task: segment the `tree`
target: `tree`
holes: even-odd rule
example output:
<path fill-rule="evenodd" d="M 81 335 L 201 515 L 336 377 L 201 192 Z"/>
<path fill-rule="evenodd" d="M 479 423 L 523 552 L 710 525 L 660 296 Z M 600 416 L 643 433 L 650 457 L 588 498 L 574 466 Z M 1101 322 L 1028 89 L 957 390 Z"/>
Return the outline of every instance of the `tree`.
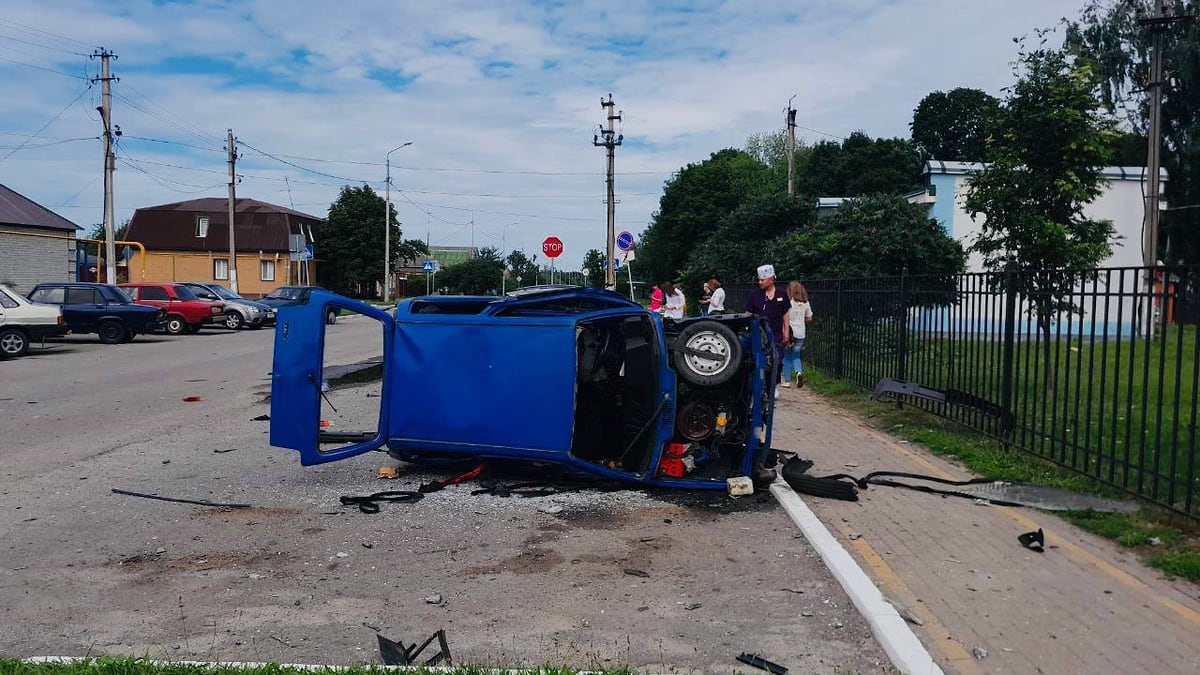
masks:
<path fill-rule="evenodd" d="M 771 173 L 771 192 L 786 192 L 787 184 L 787 134 L 781 131 L 753 134 L 746 139 L 745 152 L 767 166 Z M 800 168 L 808 163 L 811 150 L 802 140 L 797 139 L 793 157 L 793 165 L 794 175 L 798 176 Z"/>
<path fill-rule="evenodd" d="M 105 240 L 106 236 L 104 223 L 95 223 L 85 238 L 97 240 Z M 129 229 L 130 219 L 126 219 L 122 224 L 114 229 L 114 240 L 125 240 Z"/>
<path fill-rule="evenodd" d="M 1164 33 L 1164 60 L 1169 76 L 1163 90 L 1163 165 L 1169 176 L 1163 191 L 1170 209 L 1162 216 L 1159 257 L 1169 263 L 1193 264 L 1200 260 L 1200 198 L 1200 20 L 1172 25 Z M 1067 20 L 1064 47 L 1084 64 L 1090 67 L 1100 81 L 1101 100 L 1109 111 L 1121 115 L 1134 133 L 1144 136 L 1148 126 L 1148 93 L 1150 76 L 1150 32 L 1137 21 L 1153 13 L 1153 0 L 1089 0 L 1077 20 Z M 1200 15 L 1200 0 L 1171 0 L 1166 3 L 1168 13 Z M 1129 139 L 1124 147 L 1129 150 L 1135 141 Z"/>
<path fill-rule="evenodd" d="M 1084 206 L 1100 195 L 1104 184 L 1102 169 L 1110 160 L 1116 125 L 1093 94 L 1095 83 L 1090 67 L 1062 52 L 1045 48 L 1044 43 L 1037 49 L 1021 53 L 1014 69 L 1018 80 L 1008 93 L 998 130 L 989 149 L 991 164 L 968 179 L 965 206 L 972 218 L 986 217 L 971 250 L 982 255 L 985 267 L 998 272 L 1012 267 L 1035 272 L 1011 276 L 1018 288 L 1007 288 L 1009 276 L 1000 277 L 1007 291 L 1021 291 L 1029 298 L 1048 351 L 1051 322 L 1058 312 L 1073 309 L 1069 295 L 1080 272 L 1096 266 L 1111 253 L 1112 222 L 1089 219 L 1083 212 Z"/>
<path fill-rule="evenodd" d="M 597 249 L 590 249 L 585 254 L 583 262 L 583 269 L 587 270 L 586 279 L 586 285 L 594 287 L 603 287 L 605 280 L 605 276 L 604 267 L 605 257 L 604 253 Z"/>
<path fill-rule="evenodd" d="M 452 294 L 477 295 L 491 295 L 498 294 L 501 288 L 501 277 L 504 267 L 498 256 L 492 257 L 478 257 L 449 266 L 437 275 L 436 282 L 438 288 Z"/>
<path fill-rule="evenodd" d="M 674 276 L 683 268 L 693 248 L 715 230 L 721 219 L 751 197 L 770 190 L 769 168 L 742 150 L 724 149 L 711 155 L 709 159 L 686 166 L 666 182 L 658 211 L 653 214 L 651 223 L 642 236 L 638 261 L 647 274 L 656 279 Z"/>
<path fill-rule="evenodd" d="M 360 297 L 373 295 L 383 276 L 381 254 L 384 247 L 385 211 L 386 201 L 365 184 L 361 188 L 343 187 L 337 199 L 330 207 L 327 221 L 318 230 L 318 249 L 324 264 L 317 264 L 318 274 L 324 287 L 339 293 Z M 425 244 L 419 240 L 403 240 L 395 209 L 391 207 L 390 255 L 392 264 L 401 259 L 412 259 L 428 252 Z"/>
<path fill-rule="evenodd" d="M 510 271 L 511 287 L 515 288 L 536 285 L 538 276 L 538 268 L 534 259 L 530 259 L 523 251 L 518 249 L 510 252 L 506 259 L 507 266 Z"/>
<path fill-rule="evenodd" d="M 982 162 L 986 160 L 986 142 L 993 130 L 1000 111 L 999 101 L 981 90 L 968 88 L 955 88 L 948 92 L 934 91 L 921 100 L 914 112 L 910 125 L 913 141 L 926 158 L 957 161 Z"/>
<path fill-rule="evenodd" d="M 847 200 L 832 214 L 813 219 L 805 226 L 779 236 L 766 247 L 781 279 L 802 279 L 897 276 L 907 269 L 910 274 L 925 276 L 948 276 L 962 272 L 966 258 L 964 250 L 928 212 L 928 206 L 909 203 L 904 197 L 889 195 L 874 195 Z"/>
<path fill-rule="evenodd" d="M 861 131 L 856 131 L 841 142 L 823 141 L 813 146 L 797 171 L 797 192 L 816 196 L 849 197 L 880 193 L 891 194 L 902 194 L 919 188 L 924 165 L 923 160 L 910 140 L 895 138 L 889 139 L 879 138 L 873 139 Z"/>

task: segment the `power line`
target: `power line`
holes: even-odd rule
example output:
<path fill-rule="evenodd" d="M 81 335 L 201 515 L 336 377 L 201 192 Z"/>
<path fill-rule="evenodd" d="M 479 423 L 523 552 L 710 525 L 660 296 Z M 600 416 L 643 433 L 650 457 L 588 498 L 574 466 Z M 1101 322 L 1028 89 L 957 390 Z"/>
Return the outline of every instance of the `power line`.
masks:
<path fill-rule="evenodd" d="M 125 88 L 138 96 L 150 106 L 156 108 L 166 117 L 173 118 L 181 125 L 187 129 L 189 129 L 192 134 L 209 141 L 217 141 L 218 143 L 222 141 L 221 137 L 209 133 L 199 127 L 188 122 L 172 112 L 164 106 L 155 102 L 148 96 L 131 84 L 125 83 Z"/>
<path fill-rule="evenodd" d="M 242 141 L 238 141 L 238 144 L 260 154 L 297 169 L 317 175 L 343 181 L 355 183 L 377 183 L 380 181 L 370 181 L 354 179 L 318 171 L 299 165 L 275 155 L 261 150 Z"/>
<path fill-rule="evenodd" d="M 224 185 L 223 181 L 213 185 L 203 186 L 174 180 L 169 178 L 157 176 L 138 165 L 137 161 L 133 158 L 122 148 L 118 144 L 117 149 L 120 155 L 118 159 L 131 168 L 147 176 L 161 186 L 167 189 L 184 194 L 197 194 L 202 192 L 206 192 L 214 188 Z M 162 181 L 186 187 L 195 188 L 191 190 L 181 190 L 170 186 Z"/>
<path fill-rule="evenodd" d="M 86 76 L 78 75 L 64 71 L 55 69 L 9 58 L 0 55 L 0 61 L 4 61 L 10 63 L 24 66 L 44 71 L 58 74 L 77 79 L 85 80 L 89 79 Z"/>
<path fill-rule="evenodd" d="M 201 146 L 168 139 L 160 139 L 136 136 L 126 134 L 121 137 L 125 140 L 136 140 L 155 143 L 177 145 L 185 147 L 203 150 L 207 151 L 225 153 L 225 150 L 218 148 Z"/>
<path fill-rule="evenodd" d="M 93 45 L 71 38 L 67 36 L 24 24 L 5 18 L 0 18 L 0 24 L 5 24 L 18 30 L 45 39 L 50 39 L 65 44 L 74 44 L 84 48 L 93 48 Z"/>
<path fill-rule="evenodd" d="M 539 214 L 527 214 L 507 212 L 500 212 L 488 210 L 472 208 L 417 202 L 410 199 L 408 201 L 424 211 L 424 207 L 463 211 L 493 215 L 498 215 L 525 218 L 546 218 L 563 221 L 591 222 L 595 222 L 595 218 L 585 218 Z M 437 216 L 426 213 L 432 217 L 437 218 Z"/>
<path fill-rule="evenodd" d="M 148 109 L 140 104 L 117 92 L 113 92 L 112 96 L 116 97 L 134 109 L 148 116 L 177 129 L 206 141 L 211 142 L 214 138 L 203 135 L 199 132 L 192 129 L 183 123 L 175 121 L 163 115 Z"/>
<path fill-rule="evenodd" d="M 484 169 L 432 167 L 394 166 L 395 170 L 414 171 L 442 172 L 517 175 L 560 176 L 592 176 L 605 175 L 604 172 L 539 171 L 508 170 L 502 169 Z M 369 166 L 385 166 L 386 163 L 352 160 L 327 159 L 285 154 L 279 154 L 275 156 L 304 161 Z M 622 172 L 622 175 L 669 175 L 672 171 L 635 171 L 633 172 Z"/>
<path fill-rule="evenodd" d="M 48 50 L 56 51 L 83 57 L 87 57 L 88 54 L 81 52 L 31 41 L 9 35 L 0 34 L 0 39 L 9 40 L 37 47 Z"/>
<path fill-rule="evenodd" d="M 2 163 L 23 147 L 56 121 L 91 89 L 91 84 L 82 91 L 69 103 L 37 131 L 26 139 L 26 141 L 9 151 L 9 153 L 0 159 L 0 163 Z"/>
<path fill-rule="evenodd" d="M 28 149 L 32 149 L 48 147 L 74 142 L 90 140 L 97 140 L 99 137 L 81 137 L 75 138 L 56 140 L 44 143 L 32 144 L 23 144 L 16 146 L 0 146 L 0 149 L 11 149 L 18 150 L 23 148 Z"/>

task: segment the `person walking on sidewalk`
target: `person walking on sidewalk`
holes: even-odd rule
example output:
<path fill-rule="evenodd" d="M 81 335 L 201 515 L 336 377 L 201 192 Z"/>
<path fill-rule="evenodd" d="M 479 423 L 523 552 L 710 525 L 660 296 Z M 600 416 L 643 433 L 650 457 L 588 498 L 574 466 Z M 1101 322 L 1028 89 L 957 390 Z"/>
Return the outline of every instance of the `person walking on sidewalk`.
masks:
<path fill-rule="evenodd" d="M 775 393 L 778 397 L 778 386 L 782 373 L 781 365 L 786 345 L 790 337 L 790 328 L 785 318 L 790 308 L 786 294 L 775 285 L 775 271 L 773 265 L 767 264 L 757 267 L 757 272 L 759 289 L 750 293 L 745 305 L 745 311 L 760 316 L 767 320 L 774 343 L 774 369 L 773 378 L 776 384 Z"/>
<path fill-rule="evenodd" d="M 788 312 L 788 323 L 791 339 L 788 345 L 784 360 L 784 368 L 788 370 L 787 380 L 783 382 L 783 387 L 790 387 L 791 380 L 795 380 L 797 388 L 803 387 L 802 349 L 805 341 L 807 324 L 812 322 L 813 314 L 806 288 L 798 281 L 792 281 L 788 284 L 787 293 L 790 304 Z"/>
<path fill-rule="evenodd" d="M 708 281 L 708 285 L 711 290 L 711 295 L 709 299 L 708 312 L 709 315 L 719 315 L 725 313 L 725 304 L 726 294 L 719 280 L 714 277 Z"/>
<path fill-rule="evenodd" d="M 676 320 L 682 320 L 686 313 L 686 299 L 682 291 L 678 285 L 668 281 L 663 283 L 661 287 L 664 295 L 663 300 L 662 313 L 663 317 Z"/>

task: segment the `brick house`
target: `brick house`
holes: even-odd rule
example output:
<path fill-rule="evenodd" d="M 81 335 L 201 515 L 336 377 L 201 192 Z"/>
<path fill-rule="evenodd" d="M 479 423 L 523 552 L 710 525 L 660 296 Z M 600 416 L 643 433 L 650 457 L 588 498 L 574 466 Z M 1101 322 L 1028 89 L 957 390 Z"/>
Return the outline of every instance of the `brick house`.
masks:
<path fill-rule="evenodd" d="M 77 225 L 7 187 L 0 184 L 0 283 L 10 284 L 20 292 L 27 292 L 38 283 L 56 281 L 75 280 L 76 250 L 76 232 L 80 229 Z"/>
<path fill-rule="evenodd" d="M 225 198 L 202 198 L 136 209 L 126 238 L 141 242 L 146 248 L 145 281 L 187 281 L 214 282 L 229 286 L 228 203 Z M 240 198 L 236 200 L 235 218 L 236 268 L 240 293 L 249 296 L 265 295 L 278 286 L 310 283 L 315 277 L 316 261 L 301 262 L 291 259 L 292 247 L 300 240 L 315 247 L 315 235 L 324 219 L 284 207 L 248 198 Z M 131 274 L 139 275 L 140 260 L 130 260 Z"/>

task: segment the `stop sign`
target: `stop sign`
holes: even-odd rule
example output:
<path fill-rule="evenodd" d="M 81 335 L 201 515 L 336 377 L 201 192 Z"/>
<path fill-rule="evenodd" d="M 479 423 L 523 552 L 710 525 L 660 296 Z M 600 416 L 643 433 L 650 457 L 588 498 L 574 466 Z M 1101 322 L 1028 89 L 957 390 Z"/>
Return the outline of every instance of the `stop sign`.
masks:
<path fill-rule="evenodd" d="M 550 258 L 555 258 L 561 255 L 563 251 L 563 243 L 559 238 L 552 236 L 545 239 L 542 246 L 543 251 L 546 256 Z"/>

